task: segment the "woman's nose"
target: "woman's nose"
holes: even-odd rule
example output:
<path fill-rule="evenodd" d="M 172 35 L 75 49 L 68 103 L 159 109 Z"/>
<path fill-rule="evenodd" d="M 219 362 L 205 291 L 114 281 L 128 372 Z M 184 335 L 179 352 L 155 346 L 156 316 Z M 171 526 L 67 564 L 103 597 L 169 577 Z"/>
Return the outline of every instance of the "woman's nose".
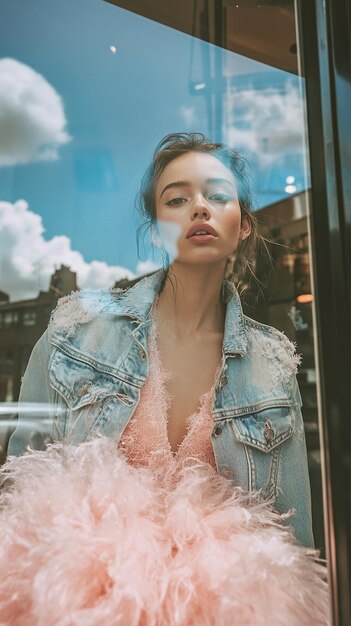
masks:
<path fill-rule="evenodd" d="M 194 204 L 194 206 L 192 210 L 192 218 L 195 219 L 208 219 L 210 216 L 210 212 L 206 205 L 205 205 L 204 201 L 199 199 Z"/>

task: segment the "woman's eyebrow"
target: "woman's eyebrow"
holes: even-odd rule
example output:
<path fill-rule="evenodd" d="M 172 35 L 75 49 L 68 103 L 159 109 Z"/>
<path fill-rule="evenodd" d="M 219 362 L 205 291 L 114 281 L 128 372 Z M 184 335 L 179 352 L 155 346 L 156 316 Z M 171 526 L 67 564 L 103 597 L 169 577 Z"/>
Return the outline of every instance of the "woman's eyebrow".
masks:
<path fill-rule="evenodd" d="M 212 184 L 220 184 L 225 183 L 230 185 L 235 189 L 234 185 L 233 184 L 230 180 L 223 178 L 209 178 L 211 179 L 207 179 L 206 182 Z"/>
<path fill-rule="evenodd" d="M 167 184 L 160 195 L 160 199 L 161 198 L 164 192 L 169 189 L 174 188 L 182 187 L 191 186 L 191 182 L 186 180 L 184 181 L 177 181 Z M 223 178 L 208 178 L 210 179 L 206 179 L 206 183 L 213 184 L 217 184 L 226 183 L 230 185 L 235 189 L 235 188 L 232 182 L 227 179 Z"/>
<path fill-rule="evenodd" d="M 169 189 L 178 187 L 191 186 L 191 182 L 189 181 L 177 181 L 175 182 L 169 183 L 169 184 L 165 186 L 160 196 L 160 198 L 161 198 L 164 192 Z"/>

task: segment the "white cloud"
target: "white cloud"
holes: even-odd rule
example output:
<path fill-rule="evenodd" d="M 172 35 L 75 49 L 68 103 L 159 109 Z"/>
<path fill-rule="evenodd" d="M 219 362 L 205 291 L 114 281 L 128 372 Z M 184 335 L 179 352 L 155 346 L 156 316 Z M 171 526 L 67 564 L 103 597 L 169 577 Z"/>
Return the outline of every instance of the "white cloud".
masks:
<path fill-rule="evenodd" d="M 140 261 L 137 265 L 136 270 L 137 275 L 141 275 L 150 273 L 159 269 L 160 269 L 161 265 L 156 263 L 150 259 L 148 259 L 144 261 Z"/>
<path fill-rule="evenodd" d="M 24 200 L 19 200 L 13 204 L 0 200 L 0 290 L 4 291 L 10 295 L 12 300 L 24 299 L 37 296 L 40 289 L 48 290 L 51 275 L 56 267 L 65 264 L 77 273 L 77 283 L 80 288 L 88 287 L 99 288 L 112 287 L 115 281 L 121 278 L 132 278 L 136 275 L 126 268 L 119 266 L 111 266 L 104 262 L 95 260 L 89 263 L 85 261 L 81 253 L 72 249 L 70 239 L 66 236 L 56 236 L 49 240 L 44 239 L 44 229 L 41 216 L 28 209 L 28 203 Z"/>
<path fill-rule="evenodd" d="M 260 90 L 248 89 L 241 91 L 235 91 L 228 94 L 227 104 L 228 108 L 228 127 L 224 128 L 225 139 L 227 144 L 240 147 L 256 155 L 262 166 L 270 166 L 278 157 L 288 153 L 301 154 L 305 150 L 304 141 L 304 125 L 303 103 L 301 95 L 297 87 L 287 80 L 285 93 L 269 88 Z"/>
<path fill-rule="evenodd" d="M 21 164 L 29 162 L 58 159 L 58 148 L 72 139 L 65 129 L 67 122 L 61 97 L 43 76 L 28 66 L 14 59 L 5 58 L 0 60 L 0 166 Z"/>

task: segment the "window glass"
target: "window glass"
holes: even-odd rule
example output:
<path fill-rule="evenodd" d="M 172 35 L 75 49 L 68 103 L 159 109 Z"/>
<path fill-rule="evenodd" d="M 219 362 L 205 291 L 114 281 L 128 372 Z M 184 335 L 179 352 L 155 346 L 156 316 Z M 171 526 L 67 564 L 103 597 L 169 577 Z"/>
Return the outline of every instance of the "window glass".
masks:
<path fill-rule="evenodd" d="M 301 75 L 293 3 L 246 8 L 237 3 L 223 3 L 223 20 L 218 32 L 218 17 L 205 5 L 195 3 L 199 10 L 172 13 L 165 3 L 127 3 L 130 10 L 102 0 L 30 0 L 13 0 L 2 5 L 0 76 L 0 326 L 0 402 L 17 400 L 22 376 L 33 346 L 43 333 L 58 299 L 78 289 L 124 286 L 127 282 L 161 267 L 162 259 L 147 232 L 138 255 L 135 237 L 140 220 L 134 205 L 140 179 L 159 140 L 169 132 L 199 132 L 238 149 L 250 162 L 255 211 L 272 255 L 272 268 L 257 260 L 255 271 L 262 287 L 246 299 L 245 312 L 251 317 L 282 330 L 296 344 L 302 359 L 298 377 L 302 398 L 312 491 L 315 541 L 324 555 L 324 534 L 314 341 L 313 292 L 310 275 L 309 192 L 310 182 L 304 108 L 304 79 Z M 13 350 L 11 359 L 6 358 L 4 350 Z M 15 328 L 22 319 L 21 334 Z"/>

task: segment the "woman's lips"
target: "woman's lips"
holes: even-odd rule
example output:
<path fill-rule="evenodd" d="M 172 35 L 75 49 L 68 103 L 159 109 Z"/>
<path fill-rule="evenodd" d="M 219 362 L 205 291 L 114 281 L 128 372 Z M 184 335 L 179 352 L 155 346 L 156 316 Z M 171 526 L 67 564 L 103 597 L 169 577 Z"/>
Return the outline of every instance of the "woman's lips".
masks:
<path fill-rule="evenodd" d="M 195 234 L 189 237 L 187 239 L 193 243 L 205 243 L 213 241 L 218 237 L 208 233 L 206 234 L 201 234 L 197 235 Z"/>
<path fill-rule="evenodd" d="M 218 234 L 217 232 L 210 224 L 206 223 L 197 222 L 192 225 L 189 229 L 187 234 L 187 238 L 189 238 L 195 234 L 198 233 L 204 233 L 212 235 L 216 237 Z"/>

